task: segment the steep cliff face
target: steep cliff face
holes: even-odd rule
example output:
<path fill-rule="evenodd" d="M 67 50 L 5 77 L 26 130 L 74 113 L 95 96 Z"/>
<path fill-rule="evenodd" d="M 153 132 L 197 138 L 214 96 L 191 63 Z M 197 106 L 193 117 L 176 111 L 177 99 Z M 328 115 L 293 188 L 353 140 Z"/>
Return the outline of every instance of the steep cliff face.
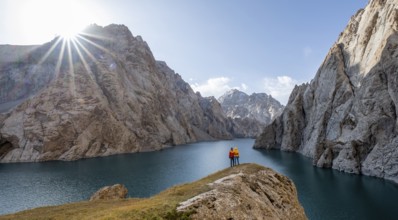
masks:
<path fill-rule="evenodd" d="M 371 0 L 365 9 L 357 12 L 330 50 L 314 79 L 308 84 L 297 86 L 292 93 L 287 106 L 282 115 L 274 121 L 272 125 L 266 127 L 261 137 L 256 140 L 255 147 L 278 148 L 283 150 L 296 151 L 313 158 L 313 164 L 322 167 L 330 167 L 347 172 L 375 176 L 392 180 L 398 183 L 398 139 L 397 135 L 398 73 L 398 0 Z"/>
<path fill-rule="evenodd" d="M 204 98 L 194 92 L 186 82 L 163 62 L 155 60 L 147 44 L 139 36 L 134 37 L 124 25 L 110 25 L 104 28 L 94 25 L 86 29 L 85 33 L 74 41 L 65 41 L 58 39 L 36 48 L 22 59 L 12 62 L 2 63 L 0 71 L 1 104 L 7 104 L 7 109 L 14 107 L 11 111 L 0 116 L 0 162 L 18 162 L 56 160 L 72 160 L 88 157 L 103 156 L 120 153 L 156 150 L 169 145 L 182 144 L 202 140 L 227 139 L 232 137 L 229 131 L 231 125 L 222 112 L 219 103 L 215 100 Z M 14 100 L 28 99 L 16 107 Z"/>
<path fill-rule="evenodd" d="M 264 127 L 272 122 L 272 120 L 281 114 L 283 110 L 283 106 L 276 100 L 270 96 L 264 93 L 254 93 L 250 96 L 245 93 L 235 89 L 229 91 L 222 96 L 218 99 L 227 117 L 231 118 L 240 130 L 236 129 L 237 136 L 253 137 L 257 137 L 262 131 Z"/>

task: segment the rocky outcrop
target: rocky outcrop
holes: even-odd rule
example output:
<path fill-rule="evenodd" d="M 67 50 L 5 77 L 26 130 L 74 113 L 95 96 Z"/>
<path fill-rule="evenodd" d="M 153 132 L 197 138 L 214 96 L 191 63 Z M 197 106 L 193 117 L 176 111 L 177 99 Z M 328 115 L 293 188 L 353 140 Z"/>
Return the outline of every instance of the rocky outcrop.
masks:
<path fill-rule="evenodd" d="M 96 192 L 90 197 L 89 201 L 104 200 L 124 199 L 125 198 L 127 197 L 128 192 L 127 188 L 123 185 L 119 184 L 116 184 L 112 186 L 107 186 L 103 187 Z"/>
<path fill-rule="evenodd" d="M 0 104 L 7 104 L 6 109 L 13 109 L 0 117 L 0 162 L 19 162 L 57 160 L 68 160 L 132 152 L 158 150 L 170 145 L 182 144 L 204 140 L 227 139 L 232 138 L 230 131 L 232 125 L 222 112 L 221 107 L 215 99 L 201 97 L 199 93 L 194 93 L 190 86 L 164 62 L 155 60 L 147 44 L 140 36 L 134 37 L 126 26 L 120 25 L 110 25 L 106 27 L 92 25 L 74 41 L 67 41 L 59 38 L 36 48 L 22 59 L 14 62 L 9 62 L 0 66 L 0 87 L 1 91 Z M 17 108 L 18 100 L 24 100 Z"/>
<path fill-rule="evenodd" d="M 283 150 L 296 151 L 313 158 L 313 164 L 322 167 L 328 167 L 347 172 L 375 176 L 392 180 L 398 183 L 398 138 L 397 134 L 398 74 L 398 2 L 394 0 L 371 0 L 364 10 L 359 10 L 356 15 L 352 17 L 347 27 L 341 34 L 337 42 L 333 45 L 313 80 L 308 84 L 297 86 L 292 93 L 283 114 L 265 129 L 261 137 L 256 140 L 255 147 L 274 148 L 279 148 Z"/>
<path fill-rule="evenodd" d="M 255 164 L 243 164 L 222 170 L 194 182 L 175 186 L 149 198 L 135 198 L 87 201 L 32 209 L 0 217 L 0 219 L 68 219 L 74 218 L 79 219 L 182 219 L 292 219 L 296 220 L 307 219 L 303 208 L 298 201 L 297 192 L 293 182 L 286 177 L 268 168 Z M 122 186 L 116 194 L 126 195 Z"/>
<path fill-rule="evenodd" d="M 180 203 L 176 211 L 193 213 L 190 217 L 193 219 L 307 219 L 304 210 L 300 204 L 297 197 L 297 192 L 293 182 L 286 177 L 267 168 L 252 172 L 240 172 L 229 175 L 215 181 L 209 184 L 210 190 Z M 239 166 L 234 168 L 239 172 Z"/>
<path fill-rule="evenodd" d="M 282 113 L 284 107 L 277 100 L 270 96 L 264 93 L 254 93 L 250 96 L 245 93 L 235 89 L 229 91 L 222 96 L 218 100 L 221 105 L 223 110 L 227 116 L 233 120 L 234 124 L 236 124 L 235 135 L 243 137 L 257 137 L 262 131 L 265 126 L 269 124 L 278 116 Z"/>

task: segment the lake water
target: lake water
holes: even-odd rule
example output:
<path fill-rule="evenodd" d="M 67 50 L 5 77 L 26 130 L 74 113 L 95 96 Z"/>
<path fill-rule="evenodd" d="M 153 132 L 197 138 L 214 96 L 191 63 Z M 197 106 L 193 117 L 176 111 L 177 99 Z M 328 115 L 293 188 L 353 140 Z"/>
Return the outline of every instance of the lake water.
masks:
<path fill-rule="evenodd" d="M 231 146 L 238 146 L 240 150 L 240 163 L 257 163 L 271 168 L 287 176 L 293 180 L 298 190 L 299 198 L 309 219 L 398 219 L 398 185 L 380 179 L 343 173 L 333 170 L 313 167 L 310 159 L 306 158 L 299 154 L 274 151 L 256 150 L 252 148 L 254 140 L 250 139 L 237 139 L 229 141 L 205 142 L 179 146 L 156 152 L 129 154 L 81 160 L 72 162 L 55 162 L 10 164 L 0 164 L 0 214 L 10 213 L 36 207 L 61 204 L 78 201 L 87 200 L 95 191 L 104 186 L 119 183 L 123 184 L 129 189 L 129 197 L 149 197 L 173 185 L 194 181 L 221 169 L 229 167 L 228 151 Z"/>

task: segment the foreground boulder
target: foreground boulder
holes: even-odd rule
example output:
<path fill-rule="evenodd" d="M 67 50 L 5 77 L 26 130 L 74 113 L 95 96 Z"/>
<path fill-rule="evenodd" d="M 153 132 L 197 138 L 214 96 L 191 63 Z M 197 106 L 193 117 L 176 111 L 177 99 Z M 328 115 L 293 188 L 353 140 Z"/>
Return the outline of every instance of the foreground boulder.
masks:
<path fill-rule="evenodd" d="M 122 199 L 126 198 L 128 192 L 127 188 L 123 185 L 119 184 L 116 184 L 112 186 L 107 186 L 103 187 L 96 192 L 90 197 L 90 201 L 101 200 L 105 200 Z"/>
<path fill-rule="evenodd" d="M 58 206 L 38 208 L 0 217 L 0 220 L 5 219 L 86 219 L 236 219 L 292 219 L 296 220 L 307 219 L 303 208 L 298 201 L 296 189 L 292 181 L 270 169 L 254 164 L 244 164 L 217 172 L 202 179 L 194 182 L 173 187 L 162 192 L 152 197 L 144 199 L 133 198 L 125 199 L 87 201 L 62 205 Z"/>

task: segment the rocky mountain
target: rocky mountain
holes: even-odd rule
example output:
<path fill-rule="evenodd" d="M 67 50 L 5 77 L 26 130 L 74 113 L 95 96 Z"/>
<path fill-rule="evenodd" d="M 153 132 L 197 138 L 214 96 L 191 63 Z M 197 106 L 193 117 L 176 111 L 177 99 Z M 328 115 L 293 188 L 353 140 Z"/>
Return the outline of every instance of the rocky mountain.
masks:
<path fill-rule="evenodd" d="M 398 97 L 398 0 L 371 0 L 364 10 L 359 10 L 351 19 L 345 30 L 341 33 L 337 41 L 330 50 L 315 77 L 310 83 L 296 86 L 282 115 L 275 120 L 270 126 L 266 127 L 263 134 L 256 140 L 255 147 L 264 148 L 277 148 L 290 151 L 297 151 L 313 159 L 313 164 L 322 167 L 328 167 L 347 172 L 375 176 L 392 180 L 398 183 L 398 123 L 397 119 Z"/>
<path fill-rule="evenodd" d="M 188 143 L 203 140 L 226 139 L 232 138 L 233 124 L 225 117 L 220 105 L 215 98 L 202 98 L 199 93 L 194 93 L 190 86 L 164 62 L 156 61 L 146 42 L 139 36 L 134 37 L 126 26 L 120 25 L 111 25 L 104 27 L 92 25 L 81 35 L 70 41 L 57 38 L 43 45 L 31 48 L 32 50 L 19 53 L 13 59 L 0 62 L 0 107 L 4 113 L 0 115 L 0 162 L 18 162 L 60 160 L 69 160 L 131 152 L 158 150 L 166 146 Z M 11 49 L 18 47 L 6 46 Z"/>
<path fill-rule="evenodd" d="M 271 96 L 264 93 L 254 93 L 250 96 L 245 93 L 240 91 L 236 89 L 232 89 L 221 96 L 218 100 L 220 103 L 225 114 L 230 118 L 237 124 L 241 131 L 236 131 L 236 133 L 242 136 L 257 137 L 262 131 L 264 127 L 269 124 L 278 116 L 282 113 L 284 107 L 275 99 Z"/>

